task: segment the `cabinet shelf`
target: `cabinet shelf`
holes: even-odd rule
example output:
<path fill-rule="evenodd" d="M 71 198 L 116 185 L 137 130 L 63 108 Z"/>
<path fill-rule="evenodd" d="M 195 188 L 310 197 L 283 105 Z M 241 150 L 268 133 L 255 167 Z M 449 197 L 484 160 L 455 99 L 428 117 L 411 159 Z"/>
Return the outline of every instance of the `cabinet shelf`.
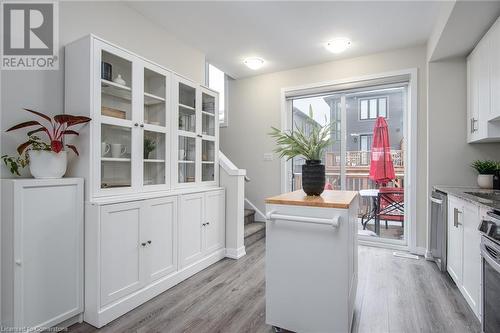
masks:
<path fill-rule="evenodd" d="M 158 96 L 145 92 L 144 93 L 144 105 L 148 106 L 151 105 L 160 104 L 165 102 L 165 98 Z"/>
<path fill-rule="evenodd" d="M 179 103 L 179 107 L 186 109 L 188 109 L 194 111 L 195 111 L 195 108 L 184 104 Z"/>
<path fill-rule="evenodd" d="M 166 161 L 163 159 L 144 159 L 143 161 L 146 163 L 163 163 Z"/>
<path fill-rule="evenodd" d="M 101 92 L 104 94 L 112 96 L 129 101 L 132 99 L 131 88 L 114 82 L 103 79 L 101 79 Z"/>
<path fill-rule="evenodd" d="M 215 115 L 216 114 L 205 111 L 201 111 L 203 115 L 204 113 L 205 115 L 215 117 Z"/>
<path fill-rule="evenodd" d="M 129 162 L 132 160 L 129 158 L 119 158 L 105 157 L 101 157 L 101 161 L 104 162 Z"/>

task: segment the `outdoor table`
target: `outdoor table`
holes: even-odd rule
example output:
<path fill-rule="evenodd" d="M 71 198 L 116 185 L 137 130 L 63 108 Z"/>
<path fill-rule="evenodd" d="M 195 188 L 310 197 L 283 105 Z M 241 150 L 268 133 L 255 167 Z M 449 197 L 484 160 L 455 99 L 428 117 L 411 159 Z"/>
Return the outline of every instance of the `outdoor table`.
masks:
<path fill-rule="evenodd" d="M 371 198 L 370 210 L 367 214 L 367 218 L 366 223 L 372 219 L 374 219 L 375 225 L 375 232 L 379 237 L 380 235 L 380 221 L 377 215 L 379 203 L 379 189 L 362 189 L 364 190 L 359 190 L 359 193 L 362 198 Z"/>

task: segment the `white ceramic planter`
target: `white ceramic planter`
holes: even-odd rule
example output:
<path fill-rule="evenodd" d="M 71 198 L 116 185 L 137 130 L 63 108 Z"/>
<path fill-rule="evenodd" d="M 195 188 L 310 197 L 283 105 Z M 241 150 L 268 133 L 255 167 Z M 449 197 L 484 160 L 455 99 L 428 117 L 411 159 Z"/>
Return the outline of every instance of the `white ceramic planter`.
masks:
<path fill-rule="evenodd" d="M 485 175 L 479 174 L 477 180 L 478 185 L 480 188 L 487 189 L 492 189 L 493 187 L 493 175 Z"/>
<path fill-rule="evenodd" d="M 67 151 L 62 151 L 57 153 L 50 151 L 38 151 L 30 150 L 28 154 L 29 154 L 29 165 L 31 174 L 34 178 L 45 179 L 50 179 L 59 178 L 63 177 L 66 171 L 67 165 Z"/>

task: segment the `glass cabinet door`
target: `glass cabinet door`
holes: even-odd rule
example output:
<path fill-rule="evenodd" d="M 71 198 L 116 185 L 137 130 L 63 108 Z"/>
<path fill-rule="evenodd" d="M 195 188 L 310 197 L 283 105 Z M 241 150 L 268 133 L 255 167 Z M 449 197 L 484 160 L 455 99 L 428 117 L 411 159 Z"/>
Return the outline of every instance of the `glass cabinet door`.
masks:
<path fill-rule="evenodd" d="M 211 95 L 207 91 L 202 91 L 201 95 L 202 105 L 202 129 L 201 169 L 201 182 L 215 181 L 215 157 L 216 153 L 215 148 L 215 142 L 217 119 L 217 105 L 215 96 Z"/>
<path fill-rule="evenodd" d="M 101 126 L 100 140 L 101 145 L 100 150 L 100 188 L 105 189 L 121 187 L 132 187 L 132 181 L 132 95 L 132 62 L 105 50 L 101 50 L 100 92 Z"/>
<path fill-rule="evenodd" d="M 177 171 L 177 180 L 179 184 L 188 183 L 196 183 L 197 147 L 197 105 L 196 101 L 197 93 L 196 88 L 184 82 L 178 82 L 178 106 L 178 138 L 177 157 L 178 162 Z"/>
<path fill-rule="evenodd" d="M 194 183 L 196 180 L 196 138 L 187 136 L 178 136 L 178 183 Z"/>
<path fill-rule="evenodd" d="M 154 71 L 148 68 L 144 68 L 144 83 L 143 102 L 144 100 L 143 124 L 140 126 L 143 127 L 143 186 L 154 185 L 161 185 L 166 183 L 167 153 L 167 136 L 169 131 L 167 129 L 168 120 L 167 115 L 167 80 L 166 75 Z"/>

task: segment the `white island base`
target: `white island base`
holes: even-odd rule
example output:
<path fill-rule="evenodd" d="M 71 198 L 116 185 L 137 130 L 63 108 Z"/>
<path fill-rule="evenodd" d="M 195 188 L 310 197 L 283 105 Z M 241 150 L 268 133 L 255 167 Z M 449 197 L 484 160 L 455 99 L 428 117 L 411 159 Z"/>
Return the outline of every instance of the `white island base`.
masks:
<path fill-rule="evenodd" d="M 266 227 L 266 323 L 280 328 L 297 332 L 350 332 L 352 323 L 357 284 L 357 219 L 358 205 L 357 192 L 337 191 L 325 191 L 321 197 L 307 197 L 302 190 L 266 199 L 267 222 Z"/>

